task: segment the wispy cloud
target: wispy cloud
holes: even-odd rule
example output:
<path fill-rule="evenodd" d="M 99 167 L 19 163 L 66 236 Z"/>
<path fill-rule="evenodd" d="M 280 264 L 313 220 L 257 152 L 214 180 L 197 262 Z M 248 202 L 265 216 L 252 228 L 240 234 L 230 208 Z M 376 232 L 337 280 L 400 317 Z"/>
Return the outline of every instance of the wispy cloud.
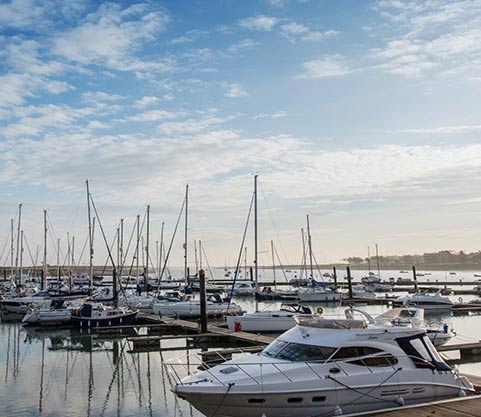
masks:
<path fill-rule="evenodd" d="M 441 0 L 434 2 L 408 1 L 402 0 L 389 1 L 383 0 L 376 3 L 374 7 L 380 12 L 382 17 L 391 23 L 395 32 L 383 47 L 372 49 L 370 53 L 371 57 L 384 62 L 379 65 L 381 69 L 392 74 L 408 76 L 420 76 L 434 69 L 454 72 L 479 69 L 481 65 L 477 59 L 481 54 L 481 31 L 480 26 L 481 0 Z"/>
<path fill-rule="evenodd" d="M 344 76 L 352 72 L 352 70 L 347 63 L 345 58 L 337 53 L 333 55 L 327 55 L 318 59 L 306 62 L 302 64 L 303 69 L 303 73 L 298 76 L 298 78 L 315 79 Z"/>
<path fill-rule="evenodd" d="M 277 111 L 279 112 L 269 113 L 260 113 L 254 116 L 253 118 L 254 120 L 270 118 L 270 119 L 274 119 L 283 118 L 288 116 L 288 113 L 285 111 Z"/>
<path fill-rule="evenodd" d="M 279 22 L 279 19 L 275 17 L 260 15 L 253 17 L 249 17 L 241 20 L 239 23 L 240 26 L 250 30 L 261 31 L 269 31 L 273 30 L 274 26 Z"/>
<path fill-rule="evenodd" d="M 59 34 L 54 42 L 53 53 L 70 61 L 79 63 L 83 65 L 99 65 L 116 70 L 153 71 L 165 71 L 169 69 L 168 61 L 148 61 L 144 62 L 135 55 L 141 41 L 147 41 L 154 38 L 158 33 L 165 31 L 170 19 L 169 15 L 162 11 L 149 9 L 146 5 L 137 4 L 123 9 L 117 4 L 109 3 L 104 3 L 94 12 L 88 15 L 86 21 L 74 28 Z"/>
<path fill-rule="evenodd" d="M 426 134 L 455 134 L 476 132 L 481 131 L 481 125 L 455 125 L 453 126 L 444 126 L 434 127 L 418 128 L 414 128 L 398 130 L 397 133 L 403 133 Z"/>
<path fill-rule="evenodd" d="M 239 84 L 235 83 L 232 83 L 228 84 L 224 84 L 225 88 L 227 89 L 226 96 L 228 97 L 235 98 L 244 97 L 248 95 L 249 94 L 245 91 L 243 89 Z"/>

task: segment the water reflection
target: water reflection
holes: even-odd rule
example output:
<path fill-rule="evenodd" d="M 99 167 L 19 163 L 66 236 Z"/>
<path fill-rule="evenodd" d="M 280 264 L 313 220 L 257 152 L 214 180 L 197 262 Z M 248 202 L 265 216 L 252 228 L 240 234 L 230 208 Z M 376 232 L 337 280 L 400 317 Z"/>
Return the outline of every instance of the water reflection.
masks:
<path fill-rule="evenodd" d="M 37 416 L 41 415 L 74 417 L 109 416 L 166 416 L 179 415 L 202 416 L 184 401 L 176 399 L 170 391 L 170 376 L 164 363 L 180 353 L 185 356 L 186 348 L 184 339 L 164 342 L 165 348 L 174 350 L 150 352 L 135 352 L 129 338 L 111 337 L 93 333 L 83 335 L 76 329 L 61 329 L 23 328 L 19 323 L 0 323 L 0 369 L 3 373 L 5 382 L 0 387 L 0 415 L 21 416 Z"/>

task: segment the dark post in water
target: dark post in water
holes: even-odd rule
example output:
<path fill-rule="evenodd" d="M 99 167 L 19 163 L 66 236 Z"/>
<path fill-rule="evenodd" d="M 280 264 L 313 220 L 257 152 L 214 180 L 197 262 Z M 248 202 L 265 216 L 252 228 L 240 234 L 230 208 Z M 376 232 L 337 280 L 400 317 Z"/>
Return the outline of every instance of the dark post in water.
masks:
<path fill-rule="evenodd" d="M 348 265 L 346 268 L 347 272 L 348 284 L 348 295 L 351 300 L 353 297 L 352 287 L 351 274 L 350 268 Z"/>
<path fill-rule="evenodd" d="M 417 292 L 417 281 L 416 268 L 413 264 L 412 268 L 414 284 L 414 288 Z"/>
<path fill-rule="evenodd" d="M 207 333 L 207 314 L 206 291 L 205 272 L 202 268 L 199 272 L 200 295 L 200 333 Z"/>
<path fill-rule="evenodd" d="M 337 289 L 337 273 L 336 266 L 333 266 L 333 274 L 334 284 L 334 288 Z"/>

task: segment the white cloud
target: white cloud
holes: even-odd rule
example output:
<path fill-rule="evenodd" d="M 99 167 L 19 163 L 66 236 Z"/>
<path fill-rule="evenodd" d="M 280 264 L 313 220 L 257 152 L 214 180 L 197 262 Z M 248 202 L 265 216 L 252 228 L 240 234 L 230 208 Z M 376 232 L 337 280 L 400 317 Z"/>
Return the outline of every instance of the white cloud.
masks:
<path fill-rule="evenodd" d="M 177 112 L 171 112 L 159 109 L 154 110 L 146 111 L 145 112 L 136 114 L 128 117 L 127 119 L 132 121 L 139 122 L 143 122 L 160 121 L 168 119 L 173 119 L 183 115 L 183 113 Z"/>
<path fill-rule="evenodd" d="M 479 71 L 481 64 L 479 58 L 481 54 L 481 0 L 440 0 L 435 2 L 399 1 L 381 1 L 376 4 L 375 8 L 381 12 L 381 16 L 389 22 L 384 28 L 383 33 L 387 33 L 388 39 L 385 46 L 371 50 L 370 57 L 382 61 L 379 67 L 389 73 L 407 76 L 418 76 L 423 75 L 429 70 L 436 68 L 440 74 L 453 74 L 472 71 Z"/>
<path fill-rule="evenodd" d="M 185 33 L 185 35 L 172 39 L 170 43 L 175 45 L 176 44 L 181 44 L 193 42 L 197 40 L 200 37 L 208 33 L 207 31 L 194 29 L 196 30 L 191 30 Z"/>
<path fill-rule="evenodd" d="M 291 23 L 287 24 L 281 25 L 281 30 L 286 33 L 289 34 L 297 35 L 302 34 L 309 32 L 309 28 L 304 25 L 296 23 Z"/>
<path fill-rule="evenodd" d="M 111 3 L 103 3 L 97 11 L 87 16 L 86 22 L 72 29 L 60 34 L 54 42 L 53 50 L 55 54 L 83 65 L 102 65 L 108 68 L 119 70 L 146 71 L 166 71 L 169 66 L 167 62 L 143 62 L 134 56 L 142 41 L 149 41 L 165 30 L 170 18 L 167 14 L 160 11 L 154 11 L 147 9 L 145 5 L 135 5 L 122 10 L 119 5 Z"/>
<path fill-rule="evenodd" d="M 258 45 L 259 43 L 254 41 L 251 39 L 244 39 L 239 42 L 230 46 L 227 50 L 229 52 L 233 53 L 248 49 L 250 49 Z"/>
<path fill-rule="evenodd" d="M 427 134 L 451 134 L 468 133 L 481 131 L 481 125 L 456 125 L 454 126 L 444 126 L 423 128 L 419 128 L 403 129 L 396 132 L 398 133 L 404 133 Z"/>
<path fill-rule="evenodd" d="M 274 27 L 279 21 L 279 19 L 272 17 L 262 15 L 258 15 L 258 16 L 246 18 L 240 21 L 239 25 L 247 29 L 259 31 L 271 31 Z"/>
<path fill-rule="evenodd" d="M 269 113 L 260 113 L 253 117 L 254 120 L 261 119 L 271 118 L 272 119 L 283 118 L 288 116 L 288 113 L 285 111 L 277 111 L 279 112 Z"/>
<path fill-rule="evenodd" d="M 339 77 L 351 73 L 352 69 L 348 65 L 344 57 L 340 55 L 336 54 L 334 55 L 327 55 L 321 58 L 303 63 L 302 65 L 304 72 L 297 78 L 318 79 L 333 77 Z"/>
<path fill-rule="evenodd" d="M 226 96 L 228 97 L 235 98 L 244 97 L 248 95 L 242 88 L 239 84 L 235 83 L 232 83 L 224 85 L 227 89 Z"/>
<path fill-rule="evenodd" d="M 141 108 L 149 106 L 156 104 L 161 100 L 159 97 L 153 96 L 145 96 L 135 102 L 134 107 L 139 108 Z"/>
<path fill-rule="evenodd" d="M 302 36 L 301 39 L 305 41 L 321 41 L 332 38 L 338 35 L 339 33 L 340 32 L 331 29 L 330 30 L 324 31 L 323 32 L 317 31 L 312 31 Z"/>
<path fill-rule="evenodd" d="M 204 131 L 212 128 L 224 123 L 232 118 L 223 118 L 214 116 L 210 116 L 202 119 L 189 119 L 177 122 L 168 122 L 164 123 L 159 126 L 158 130 L 162 133 L 169 136 L 175 136 L 190 135 L 199 134 Z"/>

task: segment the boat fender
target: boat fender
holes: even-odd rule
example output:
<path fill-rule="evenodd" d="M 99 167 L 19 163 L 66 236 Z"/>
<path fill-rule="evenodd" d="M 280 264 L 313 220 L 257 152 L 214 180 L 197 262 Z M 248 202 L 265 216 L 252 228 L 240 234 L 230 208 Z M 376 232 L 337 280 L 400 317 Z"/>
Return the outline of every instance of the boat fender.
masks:
<path fill-rule="evenodd" d="M 466 397 L 466 392 L 462 389 L 460 388 L 458 391 L 458 397 Z"/>
<path fill-rule="evenodd" d="M 236 332 L 240 332 L 242 328 L 241 323 L 242 322 L 236 321 L 234 323 L 234 331 Z"/>
<path fill-rule="evenodd" d="M 334 410 L 334 411 L 333 415 L 335 416 L 339 416 L 343 414 L 343 410 L 342 409 L 339 405 L 337 405 Z"/>
<path fill-rule="evenodd" d="M 323 311 L 323 308 L 322 307 L 318 307 L 316 310 L 317 314 L 322 315 Z"/>
<path fill-rule="evenodd" d="M 463 302 L 463 298 L 461 297 L 459 297 L 458 300 L 461 304 Z"/>
<path fill-rule="evenodd" d="M 399 396 L 396 400 L 396 401 L 399 405 L 399 406 L 403 407 L 405 405 L 405 401 L 403 397 Z"/>

